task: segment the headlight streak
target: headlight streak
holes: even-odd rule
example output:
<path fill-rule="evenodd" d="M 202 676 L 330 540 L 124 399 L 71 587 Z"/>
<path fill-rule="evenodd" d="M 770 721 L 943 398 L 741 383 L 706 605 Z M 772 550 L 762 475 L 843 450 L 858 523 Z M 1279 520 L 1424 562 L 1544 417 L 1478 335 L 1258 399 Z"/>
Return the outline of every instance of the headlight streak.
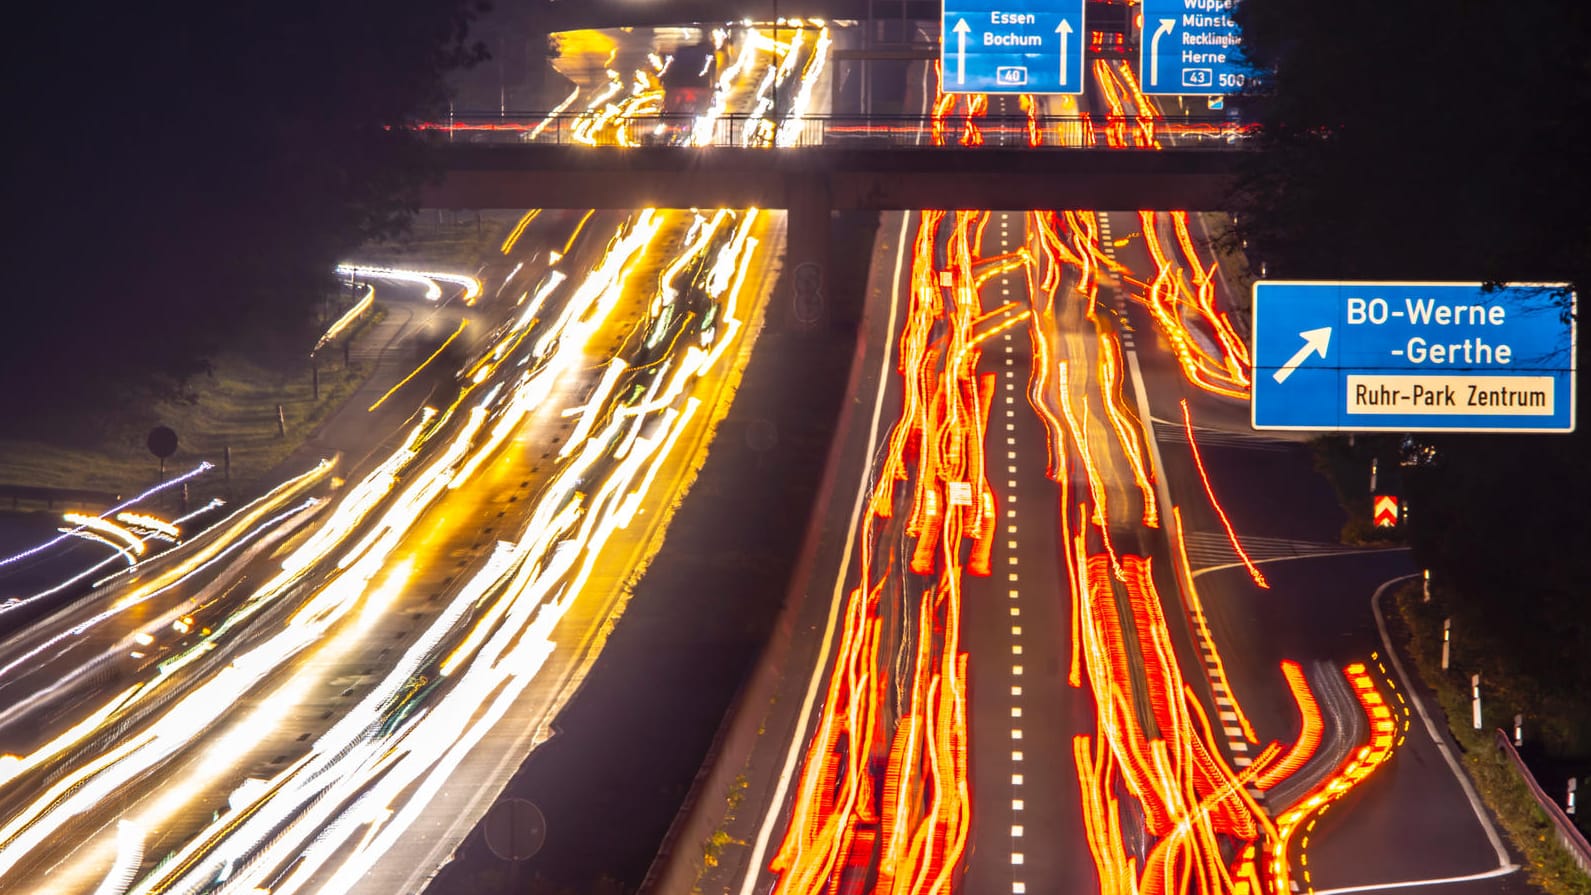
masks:
<path fill-rule="evenodd" d="M 214 468 L 213 464 L 205 461 L 183 474 L 161 483 L 105 511 L 97 518 L 103 518 L 135 506 L 140 503 L 159 493 L 179 486 Z M 8 557 L 0 558 L 0 568 L 38 554 L 65 541 L 69 535 L 63 534 L 43 543 Z"/>
<path fill-rule="evenodd" d="M 142 861 L 144 850 L 145 831 L 138 823 L 123 819 L 117 824 L 117 852 L 115 860 L 100 886 L 96 889 L 94 895 L 122 895 L 131 883 Z"/>
<path fill-rule="evenodd" d="M 130 526 L 143 528 L 165 535 L 174 540 L 179 538 L 181 533 L 177 525 L 147 514 L 128 512 L 121 512 L 116 515 L 116 520 Z"/>
<path fill-rule="evenodd" d="M 522 570 L 499 613 L 489 614 L 462 651 L 439 672 L 461 675 L 440 703 L 414 713 L 391 732 L 393 747 L 345 746 L 350 730 L 368 738 L 372 725 L 346 718 L 316 745 L 334 764 L 303 760 L 247 805 L 238 805 L 166 867 L 193 871 L 195 883 L 223 874 L 227 892 L 261 880 L 249 867 L 268 869 L 306 836 L 365 827 L 353 864 L 385 851 L 476 739 L 483 735 L 551 652 L 550 630 L 578 593 L 605 541 L 633 519 L 642 497 L 702 404 L 690 397 L 682 410 L 656 403 L 648 409 L 658 422 L 588 496 L 574 484 L 595 471 L 616 431 L 642 423 L 638 413 L 592 412 L 591 419 L 612 419 L 546 489 L 543 507 L 561 508 L 558 520 L 536 513 L 519 548 L 483 571 L 455 602 L 462 612 L 503 586 L 510 569 Z M 217 719 L 260 679 L 349 619 L 368 618 L 402 583 L 401 569 L 375 591 L 368 589 L 401 535 L 456 474 L 495 448 L 501 439 L 480 437 L 496 387 L 483 403 L 469 410 L 449 444 L 422 472 L 404 474 L 405 490 L 391 498 L 380 522 L 334 564 L 344 571 L 302 604 L 282 632 L 254 648 L 181 700 L 134 740 L 79 770 L 70 801 L 36 805 L 17 828 L 0 834 L 0 867 L 11 866 L 65 817 L 89 805 L 79 797 L 113 791 L 172 754 L 207 724 L 206 709 Z M 326 525 L 284 561 L 284 570 L 211 636 L 219 636 L 263 603 L 261 596 L 281 592 L 327 558 L 384 498 L 423 444 L 455 411 L 425 413 L 395 455 L 346 493 Z M 709 352 L 693 346 L 665 392 L 678 398 L 687 379 L 712 369 L 743 325 L 733 311 L 756 240 L 748 235 L 755 211 L 738 216 L 742 224 L 730 234 L 704 282 L 709 295 L 724 308 L 722 334 Z M 565 338 L 547 369 L 574 369 L 587 338 L 611 311 L 612 300 L 602 300 L 572 317 L 576 338 Z M 417 670 L 410 662 L 360 704 L 369 712 L 391 711 Z M 349 797 L 396 799 L 402 790 L 408 800 L 402 808 L 336 813 Z M 454 739 L 414 732 L 463 729 L 488 697 L 487 711 L 446 754 L 428 745 Z M 551 376 L 523 376 L 507 398 L 499 421 L 510 418 L 521 395 Z M 309 802 L 292 795 L 318 772 L 321 780 Z M 414 656 L 431 656 L 440 641 L 422 639 Z M 292 806 L 308 805 L 330 825 L 315 823 Z M 171 879 L 144 883 L 137 891 L 167 891 Z M 493 668 L 496 681 L 474 686 L 483 667 Z M 260 809 L 260 800 L 290 807 L 274 815 Z M 454 718 L 441 720 L 439 705 L 458 705 Z M 211 837 L 223 835 L 233 845 L 221 849 Z M 275 842 L 251 858 L 266 835 Z M 195 855 L 213 851 L 216 860 L 193 861 Z M 366 607 L 360 616 L 349 617 L 362 598 Z M 384 789 L 383 779 L 404 779 Z M 351 882 L 358 871 L 337 877 Z M 318 845 L 304 855 L 324 854 Z"/>
<path fill-rule="evenodd" d="M 312 355 L 344 332 L 356 322 L 363 314 L 373 306 L 375 292 L 373 284 L 365 283 L 362 296 L 324 332 L 311 351 Z"/>
<path fill-rule="evenodd" d="M 567 97 L 546 116 L 538 125 L 528 132 L 525 138 L 528 141 L 534 141 L 554 122 L 559 120 L 563 112 L 579 97 L 580 87 L 576 86 Z"/>
<path fill-rule="evenodd" d="M 426 287 L 426 299 L 432 301 L 440 300 L 442 293 L 437 281 L 447 282 L 462 288 L 462 299 L 466 305 L 473 305 L 483 291 L 479 280 L 471 276 L 447 272 L 421 271 L 344 263 L 336 267 L 336 273 L 342 276 L 369 279 L 382 279 L 417 284 Z"/>
<path fill-rule="evenodd" d="M 147 551 L 147 546 L 142 539 L 127 529 L 104 518 L 73 512 L 63 513 L 63 519 L 75 527 L 71 529 L 60 529 L 66 534 L 85 533 L 98 534 L 101 541 L 120 541 L 125 550 L 140 557 Z"/>
<path fill-rule="evenodd" d="M 109 538 L 94 531 L 83 529 L 58 528 L 57 530 L 70 536 L 101 545 L 111 550 L 118 557 L 124 560 L 129 568 L 138 564 L 138 554 L 125 545 L 116 543 Z"/>
<path fill-rule="evenodd" d="M 509 255 L 526 228 L 541 213 L 542 209 L 537 208 L 526 211 L 509 233 L 500 247 L 501 255 Z"/>
<path fill-rule="evenodd" d="M 570 603 L 590 569 L 601 544 L 633 516 L 633 500 L 629 512 L 599 512 L 599 508 L 613 507 L 626 482 L 633 481 L 645 462 L 658 453 L 666 457 L 700 403 L 691 398 L 682 414 L 669 408 L 661 421 L 668 434 L 661 443 L 643 438 L 640 446 L 589 502 L 590 510 L 581 510 L 579 496 L 548 525 L 542 516 L 558 505 L 564 495 L 573 494 L 572 486 L 557 483 L 576 480 L 602 453 L 603 437 L 592 438 L 587 449 L 561 473 L 526 529 L 529 541 L 514 555 L 518 557 L 551 553 L 546 565 L 521 562 L 515 582 L 509 584 L 505 593 L 522 595 L 500 599 L 498 605 L 508 607 L 485 616 L 439 670 L 444 676 L 453 673 L 483 642 L 500 644 L 490 653 L 497 656 L 509 640 L 519 639 L 518 653 L 532 652 L 527 660 L 497 663 L 479 657 L 446 702 L 467 701 L 452 723 L 439 719 L 440 708 L 433 707 L 425 723 L 434 728 L 457 730 L 476 710 L 480 700 L 500 683 L 505 672 L 497 671 L 486 685 L 472 690 L 467 682 L 477 680 L 484 670 L 507 667 L 516 669 L 515 686 L 501 692 L 489 706 L 490 713 L 467 728 L 467 734 L 443 754 L 431 747 L 398 760 L 385 778 L 360 801 L 371 806 L 385 804 L 429 767 L 419 797 L 411 798 L 406 808 L 395 813 L 386 808 L 371 815 L 364 806 L 342 816 L 345 820 L 327 831 L 305 856 L 307 868 L 366 819 L 385 821 L 379 833 L 366 832 L 359 851 L 333 880 L 328 891 L 339 891 L 358 878 L 363 868 L 391 846 L 419 809 L 446 777 L 447 770 L 463 756 L 471 744 L 488 729 L 515 694 L 531 677 L 552 646 L 547 640 L 552 625 Z M 529 635 L 518 636 L 523 625 L 498 621 L 505 615 L 526 614 L 538 605 L 543 606 Z M 627 496 L 634 498 L 649 487 L 660 461 L 653 461 L 638 487 Z M 572 535 L 584 548 L 571 551 L 562 548 L 568 541 L 559 534 L 578 522 L 580 526 Z M 556 590 L 561 596 L 551 604 L 543 602 L 573 568 L 575 577 Z M 471 606 L 479 597 L 472 591 L 454 605 Z M 270 867 L 289 852 L 283 852 L 258 863 Z M 450 738 L 432 738 L 422 742 L 448 743 Z M 577 570 L 573 566 L 581 552 L 586 558 Z M 405 676 L 395 673 L 388 681 L 403 682 Z M 343 779 L 354 781 L 364 779 L 357 773 Z M 465 692 L 477 693 L 466 701 Z M 404 774 L 401 769 L 412 766 L 412 771 Z M 411 654 L 417 657 L 425 653 L 418 650 Z M 343 787 L 360 785 L 352 781 Z"/>
<path fill-rule="evenodd" d="M 0 667 L 0 681 L 46 652 L 129 609 L 184 583 L 190 576 L 201 573 L 257 536 L 289 518 L 316 505 L 312 500 L 257 525 L 266 513 L 280 508 L 283 502 L 296 496 L 322 478 L 333 466 L 328 460 L 241 508 L 212 528 L 218 534 L 206 536 L 185 546 L 194 548 L 192 555 L 186 555 L 175 566 L 75 627 L 60 633 Z M 28 598 L 32 600 L 47 596 L 67 585 L 61 585 Z M 0 722 L 12 710 L 14 706 L 0 713 Z"/>
<path fill-rule="evenodd" d="M 423 361 L 408 374 L 367 408 L 367 412 L 373 412 L 383 404 L 389 398 L 409 382 L 445 351 L 448 346 L 462 333 L 469 323 L 469 318 L 463 318 L 456 329 Z"/>

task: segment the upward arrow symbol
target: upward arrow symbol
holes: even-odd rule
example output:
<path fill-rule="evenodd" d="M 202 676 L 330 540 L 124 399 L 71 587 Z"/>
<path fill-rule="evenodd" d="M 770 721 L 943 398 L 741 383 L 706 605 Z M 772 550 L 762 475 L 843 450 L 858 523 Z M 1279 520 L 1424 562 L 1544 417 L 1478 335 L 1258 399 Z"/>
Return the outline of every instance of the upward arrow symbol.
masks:
<path fill-rule="evenodd" d="M 1060 35 L 1059 60 L 1059 72 L 1058 85 L 1067 85 L 1069 76 L 1068 59 L 1068 38 L 1074 29 L 1068 20 L 1063 19 L 1054 31 Z"/>
<path fill-rule="evenodd" d="M 965 84 L 965 58 L 967 34 L 972 30 L 964 18 L 958 19 L 957 24 L 953 27 L 953 31 L 957 36 L 956 71 L 956 84 L 960 86 Z"/>

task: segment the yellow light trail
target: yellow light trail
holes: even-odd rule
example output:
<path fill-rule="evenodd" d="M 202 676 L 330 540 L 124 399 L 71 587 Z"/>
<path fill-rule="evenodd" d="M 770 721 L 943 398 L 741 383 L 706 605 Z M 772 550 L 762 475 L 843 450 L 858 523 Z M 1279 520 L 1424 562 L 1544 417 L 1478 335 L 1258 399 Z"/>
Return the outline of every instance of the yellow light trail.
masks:
<path fill-rule="evenodd" d="M 468 323 L 468 318 L 461 320 L 455 331 L 428 357 L 419 365 L 383 395 L 366 410 L 372 412 L 411 380 L 442 353 L 464 330 Z"/>

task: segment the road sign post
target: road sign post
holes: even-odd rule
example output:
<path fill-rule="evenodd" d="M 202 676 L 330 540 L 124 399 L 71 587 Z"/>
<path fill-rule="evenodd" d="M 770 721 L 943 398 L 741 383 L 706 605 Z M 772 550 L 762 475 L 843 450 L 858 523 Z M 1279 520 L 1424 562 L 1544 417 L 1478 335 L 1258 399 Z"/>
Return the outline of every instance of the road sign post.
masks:
<path fill-rule="evenodd" d="M 953 93 L 1028 94 L 1079 94 L 1083 92 L 1086 33 L 1084 29 L 1084 0 L 942 0 L 942 69 L 945 92 Z"/>
<path fill-rule="evenodd" d="M 1231 16 L 1238 0 L 1144 0 L 1142 7 L 1142 32 L 1140 36 L 1140 81 L 1143 92 L 1152 95 L 1226 95 L 1241 92 L 1245 81 L 1247 68 L 1241 53 L 1241 32 Z"/>
<path fill-rule="evenodd" d="M 1506 285 L 1487 291 L 1479 283 L 1261 281 L 1253 289 L 1254 381 L 1250 419 L 1254 428 L 1326 431 L 1446 431 L 1569 433 L 1575 429 L 1575 297 L 1566 286 L 1552 284 Z"/>

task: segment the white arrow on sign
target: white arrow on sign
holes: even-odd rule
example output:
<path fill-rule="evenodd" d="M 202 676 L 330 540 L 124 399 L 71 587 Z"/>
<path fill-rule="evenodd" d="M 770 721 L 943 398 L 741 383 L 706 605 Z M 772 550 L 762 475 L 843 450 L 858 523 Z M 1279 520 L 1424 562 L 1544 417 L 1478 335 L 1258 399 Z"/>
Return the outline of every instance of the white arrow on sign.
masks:
<path fill-rule="evenodd" d="M 1060 66 L 1058 84 L 1067 85 L 1069 72 L 1067 60 L 1068 54 L 1068 36 L 1074 31 L 1068 20 L 1063 19 L 1054 31 L 1060 35 L 1059 62 Z"/>
<path fill-rule="evenodd" d="M 1162 37 L 1169 34 L 1174 28 L 1176 24 L 1176 19 L 1160 19 L 1158 27 L 1152 37 L 1150 49 L 1150 72 L 1149 83 L 1153 86 L 1158 86 L 1158 43 Z"/>
<path fill-rule="evenodd" d="M 1325 358 L 1331 335 L 1331 326 L 1299 332 L 1299 336 L 1305 340 L 1304 346 L 1298 351 L 1279 369 L 1272 375 L 1277 384 L 1283 384 L 1310 354 L 1317 354 L 1321 359 Z"/>
<path fill-rule="evenodd" d="M 957 36 L 957 53 L 956 82 L 958 86 L 965 84 L 965 56 L 967 35 L 972 30 L 964 18 L 959 20 L 952 30 Z"/>

